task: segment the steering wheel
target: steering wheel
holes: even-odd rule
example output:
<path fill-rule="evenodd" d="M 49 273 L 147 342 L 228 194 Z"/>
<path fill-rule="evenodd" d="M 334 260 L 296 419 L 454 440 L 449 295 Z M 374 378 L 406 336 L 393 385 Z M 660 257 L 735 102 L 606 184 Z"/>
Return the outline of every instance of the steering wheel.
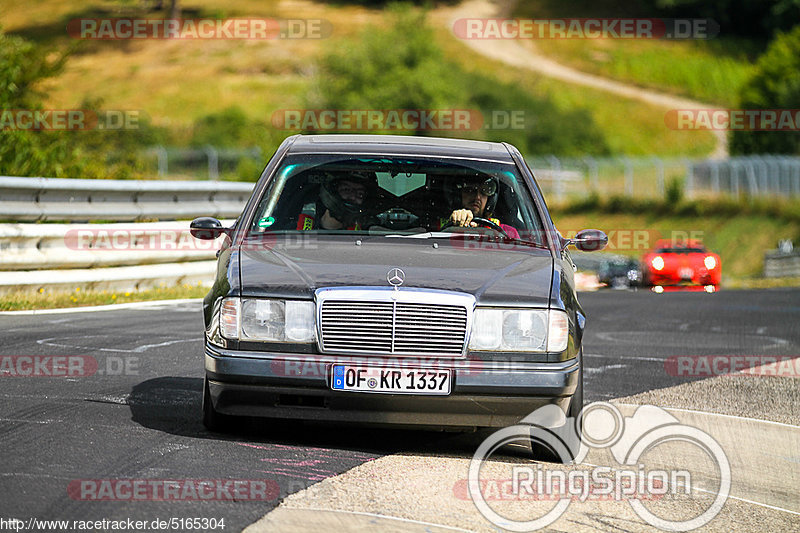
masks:
<path fill-rule="evenodd" d="M 473 217 L 470 222 L 474 222 L 479 226 L 487 227 L 496 231 L 500 233 L 504 236 L 510 238 L 503 228 L 498 224 L 488 219 L 483 218 L 479 217 Z M 449 221 L 440 228 L 440 231 L 450 227 L 456 226 L 454 222 Z M 469 224 L 463 227 L 471 227 Z"/>

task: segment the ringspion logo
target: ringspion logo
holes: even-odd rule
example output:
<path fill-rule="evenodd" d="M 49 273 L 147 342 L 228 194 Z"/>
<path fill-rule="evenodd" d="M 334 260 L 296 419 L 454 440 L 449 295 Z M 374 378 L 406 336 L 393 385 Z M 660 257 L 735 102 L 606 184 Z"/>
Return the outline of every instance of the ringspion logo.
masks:
<path fill-rule="evenodd" d="M 688 531 L 703 526 L 715 518 L 722 509 L 729 495 L 731 486 L 731 468 L 725 451 L 709 434 L 695 427 L 683 424 L 668 412 L 656 406 L 639 406 L 632 416 L 623 416 L 617 407 L 606 402 L 595 402 L 584 407 L 577 418 L 567 418 L 558 406 L 547 405 L 526 416 L 519 424 L 498 430 L 485 439 L 477 449 L 470 463 L 466 485 L 466 493 L 483 517 L 499 528 L 514 531 L 532 531 L 548 527 L 562 516 L 573 501 L 600 500 L 626 501 L 637 515 L 651 526 L 668 531 Z M 704 487 L 704 491 L 714 495 L 713 502 L 706 508 L 693 508 L 673 521 L 656 514 L 644 502 L 691 495 L 696 483 L 692 472 L 684 468 L 648 468 L 643 460 L 651 450 L 665 444 L 669 446 L 684 446 L 689 453 L 703 453 L 710 460 L 715 471 L 713 485 Z M 607 450 L 613 459 L 609 465 L 594 466 L 590 469 L 545 469 L 524 465 L 511 467 L 510 480 L 481 477 L 481 471 L 493 455 L 504 446 L 512 443 L 535 444 L 547 448 L 564 463 L 582 464 L 590 449 Z M 520 508 L 524 513 L 517 512 L 511 517 L 490 506 L 487 501 L 556 500 L 556 504 L 547 510 L 533 506 Z M 454 487 L 455 498 L 463 497 L 464 483 L 458 481 Z"/>

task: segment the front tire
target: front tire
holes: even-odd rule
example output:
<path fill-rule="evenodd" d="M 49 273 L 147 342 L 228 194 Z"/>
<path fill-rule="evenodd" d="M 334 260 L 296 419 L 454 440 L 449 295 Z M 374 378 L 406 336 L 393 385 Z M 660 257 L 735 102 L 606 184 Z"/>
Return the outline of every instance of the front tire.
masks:
<path fill-rule="evenodd" d="M 583 356 L 582 348 L 579 354 L 579 366 L 577 387 L 572 397 L 566 414 L 567 420 L 566 425 L 559 428 L 540 428 L 535 426 L 531 428 L 531 451 L 537 460 L 561 464 L 573 462 L 580 450 L 582 427 L 580 416 L 583 406 Z M 552 446 L 546 444 L 548 438 L 537 438 L 537 434 L 542 434 L 547 431 L 550 440 L 554 434 L 564 445 L 568 451 L 567 456 L 554 450 Z"/>

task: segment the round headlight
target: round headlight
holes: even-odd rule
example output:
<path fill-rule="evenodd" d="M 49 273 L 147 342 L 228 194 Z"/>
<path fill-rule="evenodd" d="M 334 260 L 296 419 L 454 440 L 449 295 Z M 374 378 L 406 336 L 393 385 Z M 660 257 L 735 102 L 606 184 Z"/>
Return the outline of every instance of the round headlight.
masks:
<path fill-rule="evenodd" d="M 503 319 L 502 332 L 502 337 L 504 342 L 509 348 L 516 349 L 541 349 L 544 345 L 547 333 L 547 326 L 545 322 L 545 316 L 543 313 L 526 311 L 511 311 L 506 313 Z"/>
<path fill-rule="evenodd" d="M 665 264 L 664 260 L 661 256 L 657 256 L 652 259 L 651 264 L 654 269 L 658 271 L 662 270 L 664 268 Z"/>
<path fill-rule="evenodd" d="M 705 267 L 709 270 L 714 269 L 716 265 L 716 261 L 714 257 L 712 256 L 706 256 L 704 260 Z"/>

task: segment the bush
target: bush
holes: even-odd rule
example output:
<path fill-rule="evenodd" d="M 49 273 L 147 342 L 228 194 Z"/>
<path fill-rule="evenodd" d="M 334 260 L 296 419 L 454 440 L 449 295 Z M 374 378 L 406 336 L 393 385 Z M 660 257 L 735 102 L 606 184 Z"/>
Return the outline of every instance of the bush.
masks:
<path fill-rule="evenodd" d="M 249 182 L 256 182 L 259 178 L 264 168 L 265 163 L 261 161 L 257 161 L 248 157 L 244 157 L 238 163 L 236 171 L 236 181 Z"/>
<path fill-rule="evenodd" d="M 217 147 L 232 147 L 244 144 L 245 137 L 251 124 L 246 114 L 238 107 L 234 106 L 217 113 L 213 113 L 200 118 L 195 121 L 191 141 L 191 146 L 200 146 L 211 145 Z"/>
<path fill-rule="evenodd" d="M 678 205 L 682 201 L 684 194 L 684 185 L 683 180 L 679 178 L 676 178 L 669 181 L 665 190 L 665 199 L 668 204 L 673 205 Z"/>

